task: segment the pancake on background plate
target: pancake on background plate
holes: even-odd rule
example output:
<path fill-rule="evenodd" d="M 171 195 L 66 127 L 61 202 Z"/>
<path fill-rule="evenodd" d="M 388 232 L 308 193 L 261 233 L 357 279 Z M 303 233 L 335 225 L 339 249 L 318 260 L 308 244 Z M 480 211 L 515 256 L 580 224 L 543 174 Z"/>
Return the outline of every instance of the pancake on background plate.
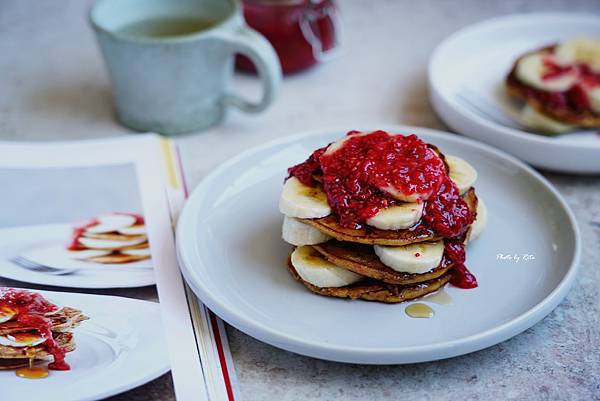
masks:
<path fill-rule="evenodd" d="M 506 79 L 506 87 L 509 95 L 524 102 L 521 114 L 521 122 L 525 127 L 551 134 L 557 134 L 583 128 L 600 128 L 600 38 L 577 38 L 538 49 L 525 54 L 517 59 Z"/>

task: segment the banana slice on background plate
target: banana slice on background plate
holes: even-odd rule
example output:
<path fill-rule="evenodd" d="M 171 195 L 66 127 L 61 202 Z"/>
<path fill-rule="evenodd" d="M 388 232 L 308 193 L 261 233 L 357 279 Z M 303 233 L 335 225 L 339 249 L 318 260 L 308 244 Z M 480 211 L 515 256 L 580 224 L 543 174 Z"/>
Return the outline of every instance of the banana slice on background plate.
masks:
<path fill-rule="evenodd" d="M 426 242 L 396 247 L 375 245 L 374 248 L 376 254 L 383 264 L 399 272 L 419 274 L 427 272 L 437 267 L 441 263 L 444 252 L 444 245 L 443 241 L 437 241 L 435 242 Z"/>
<path fill-rule="evenodd" d="M 544 79 L 543 76 L 546 70 L 545 60 L 549 55 L 542 53 L 534 53 L 525 56 L 517 62 L 516 76 L 523 82 L 538 89 L 553 92 L 561 92 L 566 91 L 572 87 L 577 81 L 578 77 L 577 73 L 574 69 L 570 72 L 558 75 L 552 78 Z"/>
<path fill-rule="evenodd" d="M 331 239 L 332 237 L 307 224 L 303 223 L 292 217 L 284 216 L 284 219 L 282 227 L 282 237 L 285 242 L 296 246 L 309 245 L 313 245 L 325 242 Z"/>
<path fill-rule="evenodd" d="M 595 113 L 600 114 L 600 88 L 596 87 L 589 90 L 587 93 L 591 108 Z"/>
<path fill-rule="evenodd" d="M 397 230 L 410 228 L 422 218 L 424 204 L 422 203 L 403 203 L 379 210 L 377 214 L 366 221 L 368 225 L 384 230 Z"/>
<path fill-rule="evenodd" d="M 304 218 L 319 218 L 327 216 L 331 213 L 331 209 L 328 203 L 325 192 L 319 187 L 311 187 L 303 184 L 295 177 L 290 177 L 284 184 L 279 204 L 280 212 L 289 217 Z"/>
<path fill-rule="evenodd" d="M 552 134 L 557 134 L 573 130 L 575 126 L 562 123 L 547 116 L 537 111 L 528 105 L 525 105 L 521 111 L 519 117 L 521 124 L 529 128 Z"/>
<path fill-rule="evenodd" d="M 449 168 L 449 174 L 450 178 L 457 186 L 461 195 L 468 191 L 472 187 L 476 180 L 478 175 L 476 170 L 466 161 L 458 156 L 448 155 L 445 158 Z"/>
<path fill-rule="evenodd" d="M 600 72 L 600 40 L 588 38 L 576 38 L 564 42 L 558 45 L 554 50 L 554 55 L 560 62 L 567 63 L 584 63 L 589 65 L 593 69 Z"/>
<path fill-rule="evenodd" d="M 300 277 L 305 281 L 318 287 L 340 287 L 356 283 L 365 277 L 335 265 L 325 259 L 320 253 L 310 246 L 300 246 L 295 249 L 291 256 L 291 262 Z"/>

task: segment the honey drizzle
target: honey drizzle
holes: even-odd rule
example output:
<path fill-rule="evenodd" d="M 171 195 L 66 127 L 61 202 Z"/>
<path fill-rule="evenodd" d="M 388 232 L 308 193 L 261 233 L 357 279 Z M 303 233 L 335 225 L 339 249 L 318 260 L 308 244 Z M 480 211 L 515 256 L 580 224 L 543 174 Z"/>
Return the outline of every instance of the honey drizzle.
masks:
<path fill-rule="evenodd" d="M 415 303 L 410 305 L 405 308 L 405 313 L 409 316 L 413 318 L 430 318 L 434 316 L 434 310 L 426 304 L 420 303 Z"/>
<path fill-rule="evenodd" d="M 440 290 L 423 298 L 424 301 L 426 301 L 434 303 L 440 305 L 449 305 L 453 303 L 453 299 L 452 298 L 444 289 L 440 289 Z"/>
<path fill-rule="evenodd" d="M 26 353 L 27 357 L 29 360 L 29 366 L 24 368 L 16 369 L 15 374 L 19 377 L 29 379 L 40 379 L 48 377 L 49 374 L 48 369 L 41 367 L 34 367 L 35 350 L 31 348 L 27 348 Z"/>

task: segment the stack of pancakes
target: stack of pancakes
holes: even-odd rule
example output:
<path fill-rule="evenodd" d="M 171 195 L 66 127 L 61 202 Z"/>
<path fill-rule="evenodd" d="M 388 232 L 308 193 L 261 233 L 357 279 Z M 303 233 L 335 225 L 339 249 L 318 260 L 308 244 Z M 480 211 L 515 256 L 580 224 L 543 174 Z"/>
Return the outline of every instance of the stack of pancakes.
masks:
<path fill-rule="evenodd" d="M 101 216 L 94 219 L 89 223 L 74 228 L 72 243 L 68 246 L 69 255 L 76 259 L 105 264 L 122 264 L 145 260 L 151 257 L 146 230 L 143 218 L 139 215 L 118 213 Z"/>
<path fill-rule="evenodd" d="M 313 292 L 325 296 L 392 303 L 396 303 L 418 298 L 438 290 L 451 280 L 453 264 L 443 247 L 443 238 L 422 222 L 422 213 L 409 227 L 402 229 L 382 229 L 369 225 L 369 221 L 360 228 L 349 228 L 341 225 L 337 216 L 331 213 L 321 218 L 303 218 L 304 209 L 289 207 L 289 192 L 293 189 L 298 197 L 298 202 L 307 201 L 306 206 L 312 200 L 315 205 L 321 204 L 326 197 L 319 177 L 314 177 L 317 185 L 313 188 L 301 184 L 294 176 L 286 181 L 280 203 L 280 211 L 285 215 L 283 227 L 283 240 L 296 246 L 288 260 L 288 269 L 292 276 Z M 464 240 L 469 241 L 479 235 L 485 224 L 487 213 L 484 203 L 479 201 L 473 186 L 477 172 L 465 161 L 454 156 L 449 156 L 453 162 L 448 166 L 449 176 L 457 185 L 470 211 L 476 218 L 467 231 Z M 439 259 L 434 259 L 433 265 L 420 270 L 395 263 L 385 263 L 381 250 L 407 252 L 409 259 L 413 254 L 417 259 L 425 249 L 435 247 Z"/>
<path fill-rule="evenodd" d="M 45 345 L 45 339 L 41 337 L 35 328 L 19 323 L 16 314 L 13 318 L 0 324 L 0 370 L 13 369 L 28 366 L 33 359 L 33 364 L 37 362 L 52 361 L 52 357 Z M 52 312 L 43 315 L 52 321 L 51 329 L 53 337 L 59 346 L 66 352 L 71 352 L 76 348 L 72 331 L 83 321 L 89 319 L 80 310 L 69 307 L 64 307 Z"/>

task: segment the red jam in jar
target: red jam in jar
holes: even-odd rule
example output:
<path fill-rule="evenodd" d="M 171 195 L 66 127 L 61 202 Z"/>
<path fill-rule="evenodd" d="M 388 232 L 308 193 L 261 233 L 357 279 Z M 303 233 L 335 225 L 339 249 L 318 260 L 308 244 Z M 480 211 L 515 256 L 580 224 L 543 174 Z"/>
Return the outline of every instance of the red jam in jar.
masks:
<path fill-rule="evenodd" d="M 326 54 L 333 50 L 337 45 L 339 33 L 338 22 L 338 12 L 332 0 L 243 0 L 243 11 L 245 19 L 249 26 L 261 33 L 273 46 L 280 60 L 283 72 L 287 74 L 301 71 L 323 60 Z M 238 56 L 236 62 L 238 68 L 248 71 L 255 71 L 253 64 L 245 56 Z"/>

